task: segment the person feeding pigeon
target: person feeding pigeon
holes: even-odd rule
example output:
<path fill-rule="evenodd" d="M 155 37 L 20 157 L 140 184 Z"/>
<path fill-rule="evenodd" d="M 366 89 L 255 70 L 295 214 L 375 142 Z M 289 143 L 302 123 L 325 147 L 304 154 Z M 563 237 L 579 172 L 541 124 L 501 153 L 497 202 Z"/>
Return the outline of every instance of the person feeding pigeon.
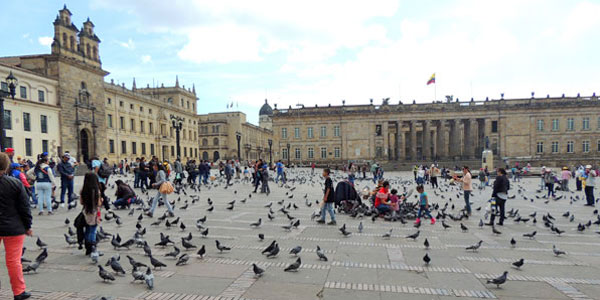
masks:
<path fill-rule="evenodd" d="M 334 208 L 334 192 L 332 179 L 330 177 L 330 168 L 324 169 L 322 174 L 325 179 L 325 183 L 324 196 L 322 201 L 321 218 L 316 222 L 321 224 L 325 223 L 326 213 L 327 212 L 330 214 L 331 220 L 327 225 L 334 225 L 336 224 Z"/>
<path fill-rule="evenodd" d="M 132 188 L 120 179 L 115 181 L 116 187 L 117 185 L 117 190 L 115 195 L 117 199 L 115 200 L 113 204 L 117 209 L 122 208 L 130 207 L 130 205 L 136 201 L 136 195 Z"/>
<path fill-rule="evenodd" d="M 465 209 L 468 215 L 470 216 L 471 214 L 470 197 L 472 190 L 472 178 L 471 173 L 468 166 L 464 166 L 462 172 L 463 170 L 463 178 L 458 178 L 455 174 L 454 179 L 454 181 L 463 183 L 462 185 L 463 189 L 465 204 Z"/>
<path fill-rule="evenodd" d="M 94 172 L 88 172 L 84 177 L 84 181 L 82 189 L 80 193 L 80 202 L 83 208 L 82 209 L 81 215 L 85 223 L 83 226 L 83 232 L 85 243 L 86 256 L 90 255 L 95 250 L 96 240 L 96 231 L 97 227 L 100 222 L 100 209 L 102 205 L 103 199 L 101 195 L 101 189 L 98 177 Z"/>
<path fill-rule="evenodd" d="M 0 152 L 0 240 L 4 245 L 6 260 L 6 264 L 14 297 L 15 300 L 28 299 L 31 295 L 26 291 L 26 286 L 22 270 L 21 257 L 25 235 L 32 236 L 32 229 L 31 231 L 32 219 L 28 199 L 28 195 L 20 181 L 7 173 L 10 165 L 10 160 L 7 154 Z"/>
<path fill-rule="evenodd" d="M 510 188 L 510 184 L 508 179 L 506 176 L 506 170 L 503 168 L 499 168 L 497 172 L 497 176 L 494 182 L 493 188 L 492 197 L 495 201 L 499 216 L 499 223 L 496 225 L 502 226 L 505 218 L 505 204 L 508 197 L 508 191 Z M 485 225 L 493 226 L 496 214 L 492 213 L 490 218 L 490 222 Z"/>

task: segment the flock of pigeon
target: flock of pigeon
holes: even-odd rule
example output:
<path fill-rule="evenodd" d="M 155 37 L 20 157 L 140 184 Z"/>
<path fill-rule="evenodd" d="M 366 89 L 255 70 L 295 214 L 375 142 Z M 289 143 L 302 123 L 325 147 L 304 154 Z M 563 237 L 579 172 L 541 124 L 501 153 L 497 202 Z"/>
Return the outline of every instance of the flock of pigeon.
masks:
<path fill-rule="evenodd" d="M 241 198 L 236 190 L 251 186 L 238 180 L 228 187 L 223 179 L 218 179 L 207 186 L 185 185 L 176 187 L 175 194 L 170 196 L 173 207 L 180 211 L 198 207 L 196 211 L 203 216 L 195 220 L 192 228 L 188 227 L 180 216 L 175 218 L 165 214 L 153 220 L 146 215 L 151 199 L 147 191 L 140 195 L 141 203 L 126 210 L 108 211 L 103 214 L 103 222 L 96 233 L 100 249 L 112 249 L 115 253 L 103 265 L 98 263 L 102 253 L 98 252 L 90 258 L 98 265 L 98 276 L 104 282 L 111 282 L 129 273 L 135 282 L 144 283 L 149 290 L 155 286 L 153 270 L 164 268 L 171 264 L 181 266 L 203 259 L 211 249 L 199 241 L 209 237 L 210 217 L 217 207 L 212 199 L 201 200 L 203 189 L 234 189 L 230 199 L 223 200 L 225 212 L 240 209 L 252 199 L 253 193 Z M 279 186 L 285 190 L 285 198 L 273 200 L 262 206 L 268 223 L 280 217 L 288 222 L 282 228 L 284 233 L 300 228 L 301 222 L 293 213 L 305 209 L 312 210 L 311 220 L 319 217 L 320 190 L 313 195 L 306 194 L 294 199 L 294 190 L 301 185 L 309 185 L 313 187 L 322 187 L 321 176 L 311 176 L 303 170 L 289 175 L 288 183 Z M 474 230 L 487 230 L 483 220 L 488 218 L 489 211 L 481 211 L 483 206 L 475 207 L 475 214 L 481 215 L 477 229 L 470 229 L 466 221 L 471 217 L 463 209 L 462 193 L 457 186 L 442 183 L 438 189 L 432 192 L 440 201 L 431 204 L 432 212 L 440 222 L 442 231 L 457 226 L 463 232 Z M 363 233 L 365 221 L 380 222 L 381 229 L 394 222 L 400 222 L 404 225 L 415 218 L 417 207 L 417 195 L 412 195 L 414 184 L 411 179 L 389 178 L 392 186 L 403 187 L 403 193 L 406 199 L 401 205 L 400 213 L 383 216 L 369 206 L 368 199 L 348 212 L 347 222 L 355 222 L 358 234 Z M 539 213 L 535 211 L 522 215 L 519 210 L 513 208 L 507 212 L 507 220 L 511 219 L 516 224 L 537 224 L 539 217 L 544 227 L 534 226 L 534 230 L 523 233 L 522 238 L 535 239 L 537 232 L 543 228 L 559 236 L 566 230 L 558 228 L 556 220 L 549 212 Z M 510 201 L 531 201 L 540 200 L 547 204 L 551 201 L 569 200 L 571 204 L 579 200 L 579 196 L 571 192 L 555 198 L 548 198 L 542 195 L 543 191 L 537 190 L 533 196 L 526 196 L 526 189 L 517 183 L 511 191 Z M 37 272 L 48 256 L 48 245 L 38 237 L 36 243 L 42 252 L 32 261 L 25 258 L 25 247 L 22 256 L 24 273 Z M 298 272 L 302 264 L 302 246 L 296 246 L 288 253 L 294 257 L 283 271 Z M 64 222 L 67 230 L 64 236 L 67 247 L 78 246 L 76 235 L 70 226 L 71 222 L 67 217 Z M 268 259 L 278 257 L 281 250 L 276 239 L 260 252 Z M 135 222 L 135 232 L 130 238 L 122 238 L 119 232 L 126 218 Z M 594 225 L 600 225 L 600 218 L 596 209 L 593 218 L 578 224 L 574 231 L 583 232 Z M 144 257 L 143 262 L 130 255 L 126 255 L 130 266 L 129 271 L 121 264 L 119 251 L 132 250 Z M 422 259 L 426 266 L 432 264 L 429 239 L 423 241 L 425 253 Z M 233 249 L 215 238 L 215 252 L 226 255 Z M 501 275 L 486 282 L 499 287 L 507 281 L 508 270 Z M 405 236 L 407 240 L 417 241 L 421 234 L 420 223 L 416 223 L 415 232 Z M 315 259 L 325 262 L 329 261 L 323 249 L 317 245 Z M 339 229 L 341 236 L 348 237 L 354 233 L 345 222 Z M 267 271 L 254 262 L 252 269 L 257 278 L 263 276 Z M 248 225 L 259 231 L 265 223 L 262 217 Z M 391 227 L 381 234 L 382 239 L 396 238 Z M 152 245 L 144 238 L 148 234 L 158 235 L 160 240 Z M 477 252 L 484 242 L 480 240 L 464 250 Z M 522 269 L 526 261 L 522 258 L 511 264 L 514 269 Z M 576 222 L 573 213 L 566 212 L 561 216 L 570 222 Z M 490 233 L 495 236 L 503 236 L 497 226 L 490 226 Z M 553 254 L 558 256 L 567 254 L 553 245 Z M 517 239 L 512 236 L 508 242 L 512 248 L 517 247 Z M 181 237 L 177 239 L 166 233 L 175 229 Z M 360 182 L 356 184 L 372 188 L 372 182 Z M 265 239 L 264 233 L 257 233 L 259 243 Z M 131 177 L 120 177 L 131 184 Z M 159 257 L 152 252 L 166 252 Z M 68 210 L 75 209 L 76 203 L 69 206 Z M 254 197 L 265 201 L 265 196 Z M 110 243 L 110 247 L 104 246 L 104 242 Z M 113 233 L 106 231 L 104 227 L 109 228 Z M 479 193 L 490 193 L 489 189 Z M 116 188 L 111 184 L 108 190 Z M 338 180 L 344 180 L 340 177 L 333 177 Z"/>

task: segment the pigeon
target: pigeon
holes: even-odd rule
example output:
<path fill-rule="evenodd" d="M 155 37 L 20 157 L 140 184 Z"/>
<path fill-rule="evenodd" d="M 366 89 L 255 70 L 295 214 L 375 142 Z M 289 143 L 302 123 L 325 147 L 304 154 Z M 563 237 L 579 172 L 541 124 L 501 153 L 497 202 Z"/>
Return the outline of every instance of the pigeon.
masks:
<path fill-rule="evenodd" d="M 259 240 L 262 241 L 264 240 L 264 234 L 263 233 L 259 233 L 258 236 Z"/>
<path fill-rule="evenodd" d="M 442 222 L 441 222 L 444 229 L 444 230 L 451 227 L 451 226 L 446 224 L 443 219 Z"/>
<path fill-rule="evenodd" d="M 117 274 L 121 274 L 125 275 L 126 273 L 118 261 L 115 257 L 111 257 L 110 261 L 109 261 L 111 269 Z"/>
<path fill-rule="evenodd" d="M 66 243 L 70 246 L 74 245 L 78 243 L 77 240 L 74 239 L 70 236 L 65 233 L 64 235 Z"/>
<path fill-rule="evenodd" d="M 430 265 L 429 264 L 431 260 L 429 256 L 428 257 L 428 253 L 427 252 L 423 258 L 423 262 L 424 261 L 426 265 Z"/>
<path fill-rule="evenodd" d="M 205 246 L 204 245 L 198 250 L 197 255 L 201 256 L 200 257 L 200 258 L 204 258 L 203 257 L 206 252 Z"/>
<path fill-rule="evenodd" d="M 555 255 L 556 256 L 564 255 L 567 253 L 563 251 L 558 249 L 554 244 L 553 246 L 553 252 Z"/>
<path fill-rule="evenodd" d="M 264 274 L 264 270 L 259 267 L 254 263 L 252 265 L 253 267 L 253 271 L 255 275 L 255 277 L 260 277 Z"/>
<path fill-rule="evenodd" d="M 142 283 L 145 279 L 144 272 L 139 271 L 138 268 L 134 267 L 131 272 L 131 274 L 133 278 L 133 282 L 138 281 L 142 281 Z"/>
<path fill-rule="evenodd" d="M 180 249 L 175 246 L 174 245 L 174 250 L 166 254 L 165 253 L 165 257 L 171 257 L 175 258 L 179 255 L 180 251 Z"/>
<path fill-rule="evenodd" d="M 34 261 L 34 262 L 28 265 L 27 266 L 23 265 L 22 270 L 23 273 L 28 273 L 34 271 L 32 272 L 37 273 L 37 268 L 39 267 L 40 263 L 39 261 Z"/>
<path fill-rule="evenodd" d="M 144 242 L 143 250 L 146 256 L 152 256 L 151 248 L 150 247 L 148 243 L 146 242 Z"/>
<path fill-rule="evenodd" d="M 484 223 L 482 219 L 480 219 L 478 226 L 481 228 L 484 226 Z"/>
<path fill-rule="evenodd" d="M 527 237 L 531 239 L 534 239 L 535 235 L 536 235 L 537 231 L 533 231 L 532 233 L 527 233 L 522 235 L 525 237 Z"/>
<path fill-rule="evenodd" d="M 468 230 L 468 228 L 462 223 L 460 223 L 460 225 L 462 232 L 467 232 Z"/>
<path fill-rule="evenodd" d="M 260 227 L 262 223 L 262 218 L 259 218 L 257 222 L 251 223 L 250 226 L 256 228 Z"/>
<path fill-rule="evenodd" d="M 185 231 L 186 227 L 184 223 L 182 222 L 181 222 L 179 227 L 181 227 L 179 228 L 183 231 Z"/>
<path fill-rule="evenodd" d="M 268 247 L 264 249 L 261 253 L 264 254 L 271 252 L 274 247 L 275 247 L 276 241 L 273 241 Z"/>
<path fill-rule="evenodd" d="M 483 242 L 481 239 L 479 242 L 473 245 L 466 247 L 466 250 L 472 250 L 474 252 L 478 250 L 481 246 Z"/>
<path fill-rule="evenodd" d="M 167 265 L 154 258 L 154 257 L 150 255 L 150 261 L 155 270 L 157 268 L 167 267 Z"/>
<path fill-rule="evenodd" d="M 267 254 L 267 258 L 272 258 L 277 256 L 280 251 L 279 245 L 276 243 L 272 250 L 268 253 Z"/>
<path fill-rule="evenodd" d="M 301 264 L 301 259 L 299 256 L 296 261 L 284 269 L 285 272 L 289 272 L 291 271 L 296 272 L 300 266 Z"/>
<path fill-rule="evenodd" d="M 411 239 L 414 241 L 416 241 L 416 240 L 420 234 L 420 231 L 417 231 L 416 233 L 406 236 L 406 238 Z"/>
<path fill-rule="evenodd" d="M 294 255 L 296 256 L 301 252 L 302 248 L 301 246 L 297 246 L 292 249 L 291 250 L 289 253 Z"/>
<path fill-rule="evenodd" d="M 196 246 L 192 244 L 187 241 L 186 240 L 186 239 L 182 237 L 181 239 L 182 245 L 186 250 L 192 249 L 193 248 L 197 248 Z"/>
<path fill-rule="evenodd" d="M 512 237 L 510 241 L 511 247 L 515 247 L 516 245 L 516 240 L 513 238 Z"/>
<path fill-rule="evenodd" d="M 104 269 L 101 265 L 98 265 L 99 271 L 99 275 L 103 282 L 110 281 L 114 281 L 115 279 L 115 277 Z"/>
<path fill-rule="evenodd" d="M 430 244 L 427 238 L 426 238 L 424 242 L 424 245 L 425 249 L 429 249 L 430 245 Z"/>
<path fill-rule="evenodd" d="M 41 249 L 47 248 L 47 244 L 45 243 L 38 237 L 36 241 L 36 245 Z"/>
<path fill-rule="evenodd" d="M 207 236 L 209 232 L 209 228 L 206 228 L 205 230 L 201 232 L 201 234 L 203 237 L 207 237 Z"/>
<path fill-rule="evenodd" d="M 512 264 L 515 268 L 520 269 L 524 264 L 524 260 L 522 257 L 521 259 L 517 261 L 512 263 Z"/>
<path fill-rule="evenodd" d="M 182 239 L 185 239 L 187 241 L 191 241 L 193 237 L 192 238 L 192 233 L 190 232 L 187 237 L 182 237 Z"/>
<path fill-rule="evenodd" d="M 508 273 L 507 271 L 503 271 L 505 272 L 500 276 L 499 277 L 487 280 L 487 284 L 494 284 L 499 288 L 502 283 L 503 285 L 506 281 Z"/>
<path fill-rule="evenodd" d="M 135 244 L 135 240 L 134 239 L 130 239 L 126 241 L 119 245 L 117 248 L 127 248 L 129 251 L 129 247 L 130 247 Z"/>
<path fill-rule="evenodd" d="M 69 218 L 66 218 L 64 222 L 64 224 L 68 226 L 70 223 L 70 222 Z"/>
<path fill-rule="evenodd" d="M 230 251 L 231 249 L 230 247 L 222 246 L 219 241 L 220 240 L 215 240 L 216 244 L 216 248 L 222 253 L 224 251 Z"/>
<path fill-rule="evenodd" d="M 148 289 L 152 290 L 154 287 L 154 276 L 152 273 L 152 272 L 151 268 L 147 268 L 145 276 L 145 282 L 148 288 Z"/>
<path fill-rule="evenodd" d="M 48 253 L 47 248 L 44 248 L 40 254 L 36 257 L 35 261 L 40 262 L 38 263 L 43 263 L 46 259 L 48 257 Z"/>
<path fill-rule="evenodd" d="M 147 268 L 147 265 L 144 264 L 136 261 L 134 258 L 128 255 L 126 256 L 129 260 L 129 261 L 133 268 L 139 268 L 143 267 Z"/>
<path fill-rule="evenodd" d="M 493 226 L 492 227 L 492 232 L 497 235 L 499 235 L 503 233 L 499 231 Z"/>
<path fill-rule="evenodd" d="M 346 237 L 347 237 L 352 234 L 351 233 L 351 232 L 346 231 L 346 226 L 344 223 L 343 226 L 340 228 L 339 229 L 342 234 Z"/>
<path fill-rule="evenodd" d="M 318 256 L 320 261 L 328 261 L 328 259 L 325 255 L 321 248 L 317 244 L 317 248 L 316 252 Z"/>
<path fill-rule="evenodd" d="M 362 221 L 361 221 L 358 226 L 358 232 L 361 233 L 362 233 L 363 229 L 363 225 Z"/>
<path fill-rule="evenodd" d="M 382 238 L 386 239 L 390 239 L 391 238 L 391 234 L 393 230 L 393 228 L 390 228 L 389 231 L 382 235 Z"/>
<path fill-rule="evenodd" d="M 186 265 L 189 259 L 189 258 L 188 254 L 183 253 L 178 259 L 176 263 L 176 266 Z"/>

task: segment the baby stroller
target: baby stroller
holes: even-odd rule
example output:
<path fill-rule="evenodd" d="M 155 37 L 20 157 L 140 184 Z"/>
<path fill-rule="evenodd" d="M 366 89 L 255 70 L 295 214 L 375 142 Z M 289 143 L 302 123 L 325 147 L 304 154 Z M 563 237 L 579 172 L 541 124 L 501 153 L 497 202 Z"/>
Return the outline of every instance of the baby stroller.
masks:
<path fill-rule="evenodd" d="M 352 212 L 355 208 L 361 205 L 361 201 L 359 196 L 355 189 L 350 183 L 346 181 L 342 181 L 337 184 L 334 195 L 335 205 L 338 209 L 338 212 L 343 212 L 348 214 Z"/>

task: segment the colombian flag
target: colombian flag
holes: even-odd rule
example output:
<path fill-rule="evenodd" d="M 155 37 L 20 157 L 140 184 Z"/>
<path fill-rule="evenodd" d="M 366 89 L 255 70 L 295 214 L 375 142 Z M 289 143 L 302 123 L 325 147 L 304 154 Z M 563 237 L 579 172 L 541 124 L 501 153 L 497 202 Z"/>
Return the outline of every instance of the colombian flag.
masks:
<path fill-rule="evenodd" d="M 435 84 L 435 73 L 433 73 L 427 83 L 427 85 L 434 84 Z"/>

